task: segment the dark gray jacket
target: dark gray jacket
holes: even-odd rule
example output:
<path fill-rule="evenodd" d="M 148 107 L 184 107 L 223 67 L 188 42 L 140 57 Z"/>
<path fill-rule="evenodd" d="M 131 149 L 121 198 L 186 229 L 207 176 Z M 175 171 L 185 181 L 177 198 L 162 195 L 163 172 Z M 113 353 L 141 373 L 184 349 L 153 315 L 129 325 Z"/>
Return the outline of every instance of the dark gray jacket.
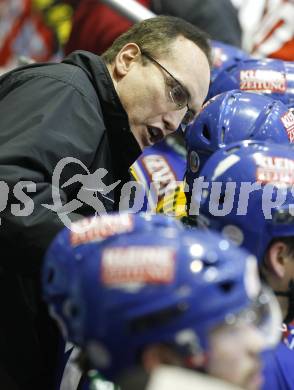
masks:
<path fill-rule="evenodd" d="M 0 78 L 0 179 L 8 185 L 9 197 L 5 199 L 7 187 L 2 182 L 1 191 L 1 208 L 0 245 L 1 249 L 0 276 L 0 364 L 21 385 L 21 389 L 46 389 L 46 376 L 49 378 L 56 346 L 50 337 L 54 334 L 44 309 L 40 304 L 41 296 L 39 292 L 39 273 L 42 257 L 51 240 L 63 226 L 57 214 L 41 205 L 52 204 L 52 173 L 59 160 L 65 157 L 71 157 L 80 160 L 91 174 L 99 168 L 105 168 L 108 172 L 103 181 L 107 186 L 120 179 L 122 184 L 129 179 L 128 169 L 141 152 L 129 128 L 128 119 L 116 93 L 106 66 L 98 56 L 85 52 L 75 52 L 69 56 L 60 64 L 38 64 L 16 69 Z M 25 206 L 14 196 L 13 190 L 19 181 L 30 181 L 36 183 L 35 192 L 26 192 L 33 202 L 34 210 L 30 216 L 14 216 L 11 212 L 11 204 L 20 204 L 21 209 Z M 60 191 L 62 202 L 67 203 L 76 198 L 81 186 L 78 182 L 61 189 L 61 185 L 76 174 L 86 174 L 85 170 L 78 164 L 71 163 L 63 170 L 60 181 Z M 107 211 L 117 210 L 121 185 L 101 199 Z M 91 214 L 95 211 L 86 204 L 72 214 L 73 220 Z M 43 380 L 39 382 L 41 375 Z"/>
<path fill-rule="evenodd" d="M 162 14 L 180 17 L 200 28 L 207 33 L 208 33 L 211 39 L 217 40 L 239 47 L 241 46 L 241 29 L 238 18 L 238 13 L 230 0 L 151 0 L 151 10 L 157 14 Z"/>

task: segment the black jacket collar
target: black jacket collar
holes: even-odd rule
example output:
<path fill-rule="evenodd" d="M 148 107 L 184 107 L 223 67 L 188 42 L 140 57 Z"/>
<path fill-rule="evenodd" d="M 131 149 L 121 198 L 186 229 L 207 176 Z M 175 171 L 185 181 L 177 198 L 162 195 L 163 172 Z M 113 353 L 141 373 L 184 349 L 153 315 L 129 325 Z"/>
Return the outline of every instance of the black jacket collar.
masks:
<path fill-rule="evenodd" d="M 97 94 L 101 105 L 104 123 L 105 123 L 110 143 L 113 163 L 113 167 L 118 177 L 126 177 L 126 173 L 135 160 L 140 156 L 141 150 L 137 142 L 130 129 L 127 113 L 124 109 L 117 94 L 108 70 L 102 58 L 92 53 L 84 51 L 75 51 L 65 58 L 62 62 L 77 66 L 84 70 L 90 79 Z"/>

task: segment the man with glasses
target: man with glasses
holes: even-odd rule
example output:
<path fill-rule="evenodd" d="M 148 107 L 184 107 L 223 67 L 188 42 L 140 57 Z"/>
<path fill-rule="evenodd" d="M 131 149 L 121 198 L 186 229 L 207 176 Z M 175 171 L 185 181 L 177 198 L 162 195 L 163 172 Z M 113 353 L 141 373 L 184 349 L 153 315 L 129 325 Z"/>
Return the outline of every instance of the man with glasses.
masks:
<path fill-rule="evenodd" d="M 0 349 L 5 357 L 0 363 L 22 390 L 45 389 L 54 389 L 51 382 L 56 353 L 55 332 L 41 303 L 38 285 L 39 271 L 43 255 L 51 240 L 63 226 L 56 212 L 42 206 L 52 204 L 52 191 L 58 189 L 62 205 L 74 205 L 82 183 L 69 181 L 73 176 L 90 175 L 103 167 L 103 184 L 112 190 L 105 195 L 100 188 L 87 188 L 89 195 L 100 200 L 106 211 L 118 210 L 121 186 L 129 179 L 128 169 L 139 155 L 142 149 L 157 142 L 177 129 L 181 123 L 187 124 L 197 114 L 207 94 L 209 81 L 209 63 L 210 49 L 205 35 L 194 26 L 180 19 L 169 17 L 159 17 L 144 21 L 134 26 L 115 41 L 113 45 L 102 57 L 86 52 L 74 52 L 58 64 L 36 64 L 17 69 L 0 77 L 0 177 L 6 184 L 7 204 L 2 207 L 0 238 L 2 253 L 0 281 L 2 314 L 0 324 L 3 336 L 0 342 Z M 52 183 L 52 174 L 59 161 L 66 156 L 72 159 L 61 172 L 58 185 Z M 80 208 L 71 208 L 71 220 L 97 211 L 84 203 Z M 34 183 L 17 191 L 15 187 L 20 181 Z M 19 208 L 18 216 L 12 215 L 12 204 Z M 30 197 L 29 203 L 21 202 L 19 191 L 25 198 Z M 28 204 L 33 205 L 33 209 L 28 213 Z M 18 353 L 12 355 L 11 351 L 18 349 Z"/>
<path fill-rule="evenodd" d="M 146 31 L 144 27 L 138 33 L 138 38 L 131 43 L 129 37 L 132 29 L 118 38 L 113 44 L 102 56 L 106 63 L 113 80 L 117 92 L 123 105 L 127 112 L 131 129 L 137 141 L 142 149 L 161 140 L 167 135 L 176 130 L 181 124 L 185 126 L 192 122 L 200 108 L 207 93 L 207 84 L 209 80 L 209 49 L 202 38 L 197 43 L 190 34 L 186 36 L 178 34 L 171 40 L 170 36 L 162 37 L 160 43 L 146 39 Z M 162 16 L 160 20 L 171 19 Z"/>
<path fill-rule="evenodd" d="M 179 110 L 187 107 L 187 110 L 181 122 L 181 126 L 186 126 L 192 123 L 195 117 L 196 113 L 194 110 L 189 107 L 188 103 L 191 98 L 189 91 L 162 65 L 149 54 L 146 52 L 141 51 L 141 55 L 145 57 L 160 67 L 169 77 L 171 81 L 169 81 L 173 86 L 170 85 L 169 91 L 169 95 L 171 100 Z M 166 80 L 168 86 L 168 76 Z"/>

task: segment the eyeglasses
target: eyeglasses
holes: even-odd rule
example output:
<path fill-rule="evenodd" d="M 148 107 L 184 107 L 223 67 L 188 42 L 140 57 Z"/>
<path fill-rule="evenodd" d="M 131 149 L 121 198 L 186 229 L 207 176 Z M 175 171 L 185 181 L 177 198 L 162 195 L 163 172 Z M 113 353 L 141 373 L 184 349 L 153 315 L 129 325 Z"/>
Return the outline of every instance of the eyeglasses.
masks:
<path fill-rule="evenodd" d="M 195 112 L 189 108 L 188 103 L 189 99 L 189 95 L 186 89 L 169 71 L 156 60 L 151 56 L 147 53 L 141 50 L 141 54 L 149 60 L 156 64 L 162 69 L 175 81 L 176 85 L 170 87 L 169 95 L 174 104 L 176 105 L 178 110 L 183 109 L 186 105 L 187 111 L 184 116 L 181 123 L 182 127 L 182 130 L 184 130 L 186 126 L 190 125 L 194 121 L 195 117 Z"/>

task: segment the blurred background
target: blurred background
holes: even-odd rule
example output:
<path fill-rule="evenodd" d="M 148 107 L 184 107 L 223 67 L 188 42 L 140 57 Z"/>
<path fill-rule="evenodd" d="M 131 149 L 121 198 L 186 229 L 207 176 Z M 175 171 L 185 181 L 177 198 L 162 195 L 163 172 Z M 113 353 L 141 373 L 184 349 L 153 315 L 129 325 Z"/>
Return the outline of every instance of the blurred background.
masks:
<path fill-rule="evenodd" d="M 256 57 L 271 57 L 290 61 L 294 60 L 294 5 L 293 0 L 220 0 L 184 0 L 180 2 L 173 0 L 139 0 L 135 2 L 148 9 L 148 13 L 141 12 L 134 7 L 135 0 L 129 1 L 67 0 L 0 0 L 0 72 L 2 73 L 20 64 L 31 61 L 59 61 L 67 54 L 78 49 L 88 50 L 100 54 L 112 43 L 115 38 L 130 27 L 133 22 L 154 14 L 167 14 L 182 17 L 206 31 L 211 38 L 240 48 Z M 130 13 L 120 11 L 120 4 L 122 9 L 129 7 Z"/>

